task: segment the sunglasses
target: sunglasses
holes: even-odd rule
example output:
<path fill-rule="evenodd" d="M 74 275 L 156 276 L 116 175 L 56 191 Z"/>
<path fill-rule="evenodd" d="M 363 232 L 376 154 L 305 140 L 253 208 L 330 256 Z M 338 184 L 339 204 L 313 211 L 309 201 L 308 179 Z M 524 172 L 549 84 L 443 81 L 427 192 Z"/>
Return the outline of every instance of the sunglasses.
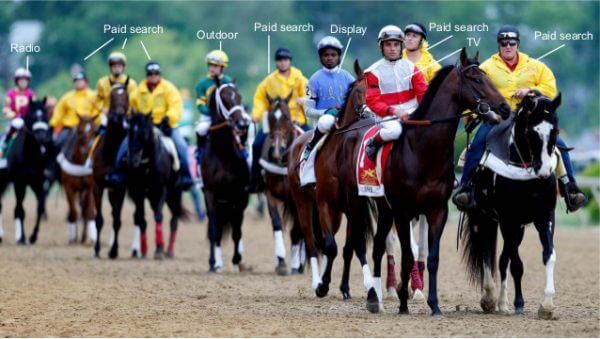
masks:
<path fill-rule="evenodd" d="M 146 75 L 149 76 L 160 75 L 160 72 L 147 72 Z"/>
<path fill-rule="evenodd" d="M 513 47 L 519 44 L 518 43 L 516 40 L 510 40 L 506 41 L 501 41 L 500 44 L 503 47 L 505 47 L 509 45 L 512 47 Z"/>

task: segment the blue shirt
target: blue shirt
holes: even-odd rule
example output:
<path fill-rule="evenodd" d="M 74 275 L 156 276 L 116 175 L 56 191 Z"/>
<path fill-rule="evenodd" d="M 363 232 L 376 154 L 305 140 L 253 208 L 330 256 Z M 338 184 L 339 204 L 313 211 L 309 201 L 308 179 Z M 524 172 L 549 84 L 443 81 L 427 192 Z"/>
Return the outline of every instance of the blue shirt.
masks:
<path fill-rule="evenodd" d="M 355 80 L 354 77 L 344 70 L 341 70 L 337 67 L 331 70 L 323 68 L 314 73 L 309 80 L 308 85 L 308 97 L 314 100 L 316 104 L 315 108 L 320 110 L 332 108 L 336 107 L 340 107 L 344 104 L 349 87 Z"/>

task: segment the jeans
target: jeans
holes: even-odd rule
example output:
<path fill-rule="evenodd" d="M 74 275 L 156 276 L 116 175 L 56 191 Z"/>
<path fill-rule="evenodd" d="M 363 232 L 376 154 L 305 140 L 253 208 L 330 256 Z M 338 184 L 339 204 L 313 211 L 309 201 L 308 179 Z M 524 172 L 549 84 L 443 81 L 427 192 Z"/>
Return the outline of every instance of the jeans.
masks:
<path fill-rule="evenodd" d="M 461 185 L 467 183 L 472 177 L 486 149 L 486 138 L 493 126 L 487 123 L 482 123 L 477 132 L 468 150 L 461 180 Z M 561 150 L 561 154 L 569 180 L 574 183 L 575 181 L 573 169 L 568 152 Z M 557 139 L 557 145 L 566 148 L 567 146 L 563 139 L 559 136 Z"/>

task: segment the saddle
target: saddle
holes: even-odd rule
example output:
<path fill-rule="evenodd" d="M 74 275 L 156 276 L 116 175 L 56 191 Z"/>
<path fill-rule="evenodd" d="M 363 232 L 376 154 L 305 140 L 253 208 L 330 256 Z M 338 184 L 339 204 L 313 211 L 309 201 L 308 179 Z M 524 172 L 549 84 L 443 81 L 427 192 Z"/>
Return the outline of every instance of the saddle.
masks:
<path fill-rule="evenodd" d="M 168 154 L 170 154 L 173 160 L 172 167 L 174 171 L 179 171 L 181 165 L 180 161 L 174 141 L 169 137 L 165 136 L 160 130 L 159 128 L 154 128 L 154 132 L 155 136 L 160 140 L 165 148 Z"/>
<path fill-rule="evenodd" d="M 507 164 L 509 163 L 510 155 L 510 143 L 512 128 L 516 116 L 515 113 L 511 113 L 509 117 L 505 120 L 494 126 L 487 136 L 486 141 L 487 150 L 500 160 Z"/>

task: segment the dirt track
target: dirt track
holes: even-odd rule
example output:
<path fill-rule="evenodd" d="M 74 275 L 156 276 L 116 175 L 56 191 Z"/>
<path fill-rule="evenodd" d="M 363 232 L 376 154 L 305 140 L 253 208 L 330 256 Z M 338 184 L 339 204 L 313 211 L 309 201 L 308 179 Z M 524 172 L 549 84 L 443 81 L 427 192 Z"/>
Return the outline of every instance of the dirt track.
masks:
<path fill-rule="evenodd" d="M 134 260 L 129 258 L 132 208 L 127 204 L 124 215 L 125 226 L 121 236 L 121 257 L 115 261 L 108 260 L 106 244 L 100 260 L 92 258 L 92 247 L 67 245 L 66 211 L 62 198 L 48 200 L 49 217 L 42 226 L 38 245 L 14 246 L 12 219 L 13 202 L 10 191 L 4 200 L 5 241 L 0 247 L 0 336 L 353 336 L 525 336 L 530 337 L 567 336 L 600 337 L 600 228 L 558 228 L 556 236 L 557 261 L 555 277 L 557 294 L 555 300 L 558 320 L 544 321 L 536 319 L 538 305 L 543 295 L 544 273 L 541 257 L 541 248 L 534 228 L 528 229 L 521 251 L 525 267 L 524 285 L 525 316 L 483 315 L 478 305 L 479 293 L 469 286 L 455 246 L 457 225 L 453 221 L 446 226 L 441 257 L 439 295 L 444 318 L 438 321 L 429 316 L 429 308 L 423 304 L 409 304 L 411 316 L 397 315 L 398 301 L 386 300 L 384 314 L 367 313 L 359 263 L 354 259 L 351 280 L 352 301 L 344 302 L 337 288 L 341 273 L 341 257 L 337 258 L 330 293 L 325 299 L 316 299 L 310 288 L 310 275 L 278 277 L 273 274 L 273 242 L 268 219 L 260 220 L 249 211 L 244 227 L 245 263 L 255 266 L 253 273 L 233 274 L 229 265 L 221 275 L 208 275 L 206 223 L 191 222 L 180 225 L 175 261 Z M 26 232 L 31 233 L 33 203 L 28 196 Z M 224 245 L 224 262 L 230 263 L 232 249 L 231 240 Z M 109 232 L 105 230 L 102 235 L 103 243 L 108 243 Z M 510 280 L 509 297 L 512 309 L 513 288 Z M 154 246 L 152 226 L 149 240 L 152 251 Z"/>

